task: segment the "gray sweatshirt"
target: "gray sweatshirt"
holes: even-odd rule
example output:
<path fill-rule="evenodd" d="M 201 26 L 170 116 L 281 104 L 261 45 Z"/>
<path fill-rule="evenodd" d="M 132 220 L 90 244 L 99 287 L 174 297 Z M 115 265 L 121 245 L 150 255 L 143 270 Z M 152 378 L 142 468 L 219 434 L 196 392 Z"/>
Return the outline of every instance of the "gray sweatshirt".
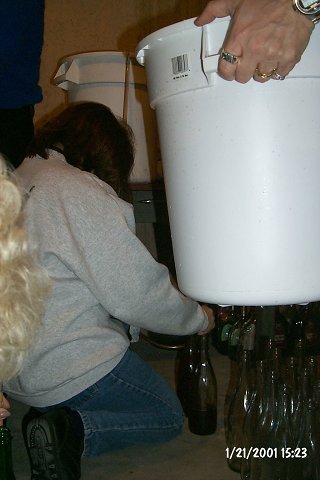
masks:
<path fill-rule="evenodd" d="M 112 188 L 94 175 L 80 170 L 68 164 L 60 153 L 51 150 L 47 160 L 38 157 L 26 159 L 16 171 L 17 175 L 28 195 L 26 206 L 26 227 L 31 239 L 36 241 L 41 263 L 48 271 L 53 283 L 51 294 L 47 304 L 43 326 L 20 374 L 6 384 L 5 389 L 12 398 L 32 406 L 41 407 L 59 403 L 76 395 L 109 373 L 123 357 L 130 343 L 127 333 L 130 326 L 132 334 L 137 327 L 165 334 L 185 335 L 195 333 L 207 328 L 207 317 L 198 303 L 186 297 L 172 286 L 167 268 L 156 261 L 135 234 L 135 224 L 132 205 L 120 199 Z"/>

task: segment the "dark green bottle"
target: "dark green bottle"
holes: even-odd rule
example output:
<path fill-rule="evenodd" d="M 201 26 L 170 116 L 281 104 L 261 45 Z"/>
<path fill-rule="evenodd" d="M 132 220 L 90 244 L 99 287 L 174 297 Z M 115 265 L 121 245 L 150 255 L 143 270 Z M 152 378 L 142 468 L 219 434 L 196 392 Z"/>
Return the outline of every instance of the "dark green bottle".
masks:
<path fill-rule="evenodd" d="M 191 335 L 186 341 L 184 348 L 180 349 L 177 354 L 176 360 L 175 371 L 175 379 L 176 389 L 177 395 L 179 399 L 184 410 L 185 415 L 188 416 L 188 403 L 190 388 L 190 380 L 196 367 L 198 351 L 198 340 L 197 335 Z"/>
<path fill-rule="evenodd" d="M 216 340 L 214 345 L 218 352 L 224 355 L 228 355 L 228 346 L 230 329 L 234 324 L 236 320 L 234 306 L 225 306 L 227 307 L 218 306 L 216 316 Z"/>
<path fill-rule="evenodd" d="M 13 469 L 12 454 L 11 443 L 12 437 L 9 428 L 3 425 L 4 426 L 0 426 L 0 480 L 15 480 Z"/>

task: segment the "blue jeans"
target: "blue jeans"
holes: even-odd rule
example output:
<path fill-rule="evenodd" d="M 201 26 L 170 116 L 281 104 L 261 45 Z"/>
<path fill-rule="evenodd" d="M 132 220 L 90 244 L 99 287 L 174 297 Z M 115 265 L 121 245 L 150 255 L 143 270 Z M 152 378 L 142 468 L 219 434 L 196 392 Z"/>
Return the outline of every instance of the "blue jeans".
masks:
<path fill-rule="evenodd" d="M 80 415 L 83 422 L 85 435 L 83 456 L 93 456 L 132 445 L 153 444 L 167 441 L 175 437 L 181 432 L 184 420 L 183 410 L 177 397 L 168 384 L 145 362 L 136 354 L 129 349 L 120 362 L 110 373 L 93 385 L 69 400 L 44 410 L 65 406 L 77 411 Z"/>

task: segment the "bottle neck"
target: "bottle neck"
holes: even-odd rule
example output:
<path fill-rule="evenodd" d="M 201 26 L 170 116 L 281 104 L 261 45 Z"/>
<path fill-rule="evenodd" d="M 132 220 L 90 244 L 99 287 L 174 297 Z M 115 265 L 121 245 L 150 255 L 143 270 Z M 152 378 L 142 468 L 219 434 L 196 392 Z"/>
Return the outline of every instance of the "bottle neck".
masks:
<path fill-rule="evenodd" d="M 278 382 L 279 378 L 275 370 L 269 368 L 269 373 L 267 370 L 267 377 L 265 386 L 264 405 L 263 409 L 267 412 L 271 413 L 277 411 L 278 407 L 279 400 L 278 389 Z"/>
<path fill-rule="evenodd" d="M 197 335 L 198 339 L 197 338 L 198 346 L 198 347 L 200 351 L 208 353 L 209 349 L 209 339 L 208 334 L 204 334 L 206 335 Z"/>
<path fill-rule="evenodd" d="M 292 390 L 296 390 L 298 386 L 298 381 L 297 368 L 296 361 L 294 356 L 291 356 L 287 358 L 282 370 L 282 376 L 287 386 Z"/>
<path fill-rule="evenodd" d="M 288 419 L 289 411 L 289 404 L 288 395 L 287 384 L 283 383 L 280 388 L 280 406 L 279 410 L 282 421 L 288 421 L 288 428 L 290 427 L 289 423 L 290 423 Z"/>
<path fill-rule="evenodd" d="M 256 371 L 256 389 L 259 399 L 263 398 L 265 382 L 265 377 L 266 365 L 264 360 L 260 360 L 257 362 Z"/>
<path fill-rule="evenodd" d="M 310 398 L 304 400 L 303 404 L 302 413 L 302 427 L 306 435 L 310 438 L 314 432 L 316 427 L 315 416 L 315 411 L 313 402 L 314 401 Z"/>
<path fill-rule="evenodd" d="M 243 385 L 251 387 L 254 387 L 255 381 L 255 374 L 253 366 L 253 352 L 250 350 L 241 350 L 240 353 L 240 370 L 239 381 L 238 386 Z"/>

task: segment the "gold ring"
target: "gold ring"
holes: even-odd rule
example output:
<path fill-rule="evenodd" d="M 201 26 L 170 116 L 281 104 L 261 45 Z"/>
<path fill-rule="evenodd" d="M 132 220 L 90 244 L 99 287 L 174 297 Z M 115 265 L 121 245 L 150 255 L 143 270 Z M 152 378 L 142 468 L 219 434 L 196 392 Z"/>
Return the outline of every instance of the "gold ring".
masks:
<path fill-rule="evenodd" d="M 223 49 L 220 54 L 220 58 L 228 62 L 228 63 L 235 64 L 239 62 L 239 57 L 231 53 L 226 51 Z"/>
<path fill-rule="evenodd" d="M 271 78 L 275 73 L 277 69 L 277 67 L 273 69 L 270 72 L 266 73 L 261 72 L 257 66 L 255 72 L 260 78 L 265 79 Z"/>

